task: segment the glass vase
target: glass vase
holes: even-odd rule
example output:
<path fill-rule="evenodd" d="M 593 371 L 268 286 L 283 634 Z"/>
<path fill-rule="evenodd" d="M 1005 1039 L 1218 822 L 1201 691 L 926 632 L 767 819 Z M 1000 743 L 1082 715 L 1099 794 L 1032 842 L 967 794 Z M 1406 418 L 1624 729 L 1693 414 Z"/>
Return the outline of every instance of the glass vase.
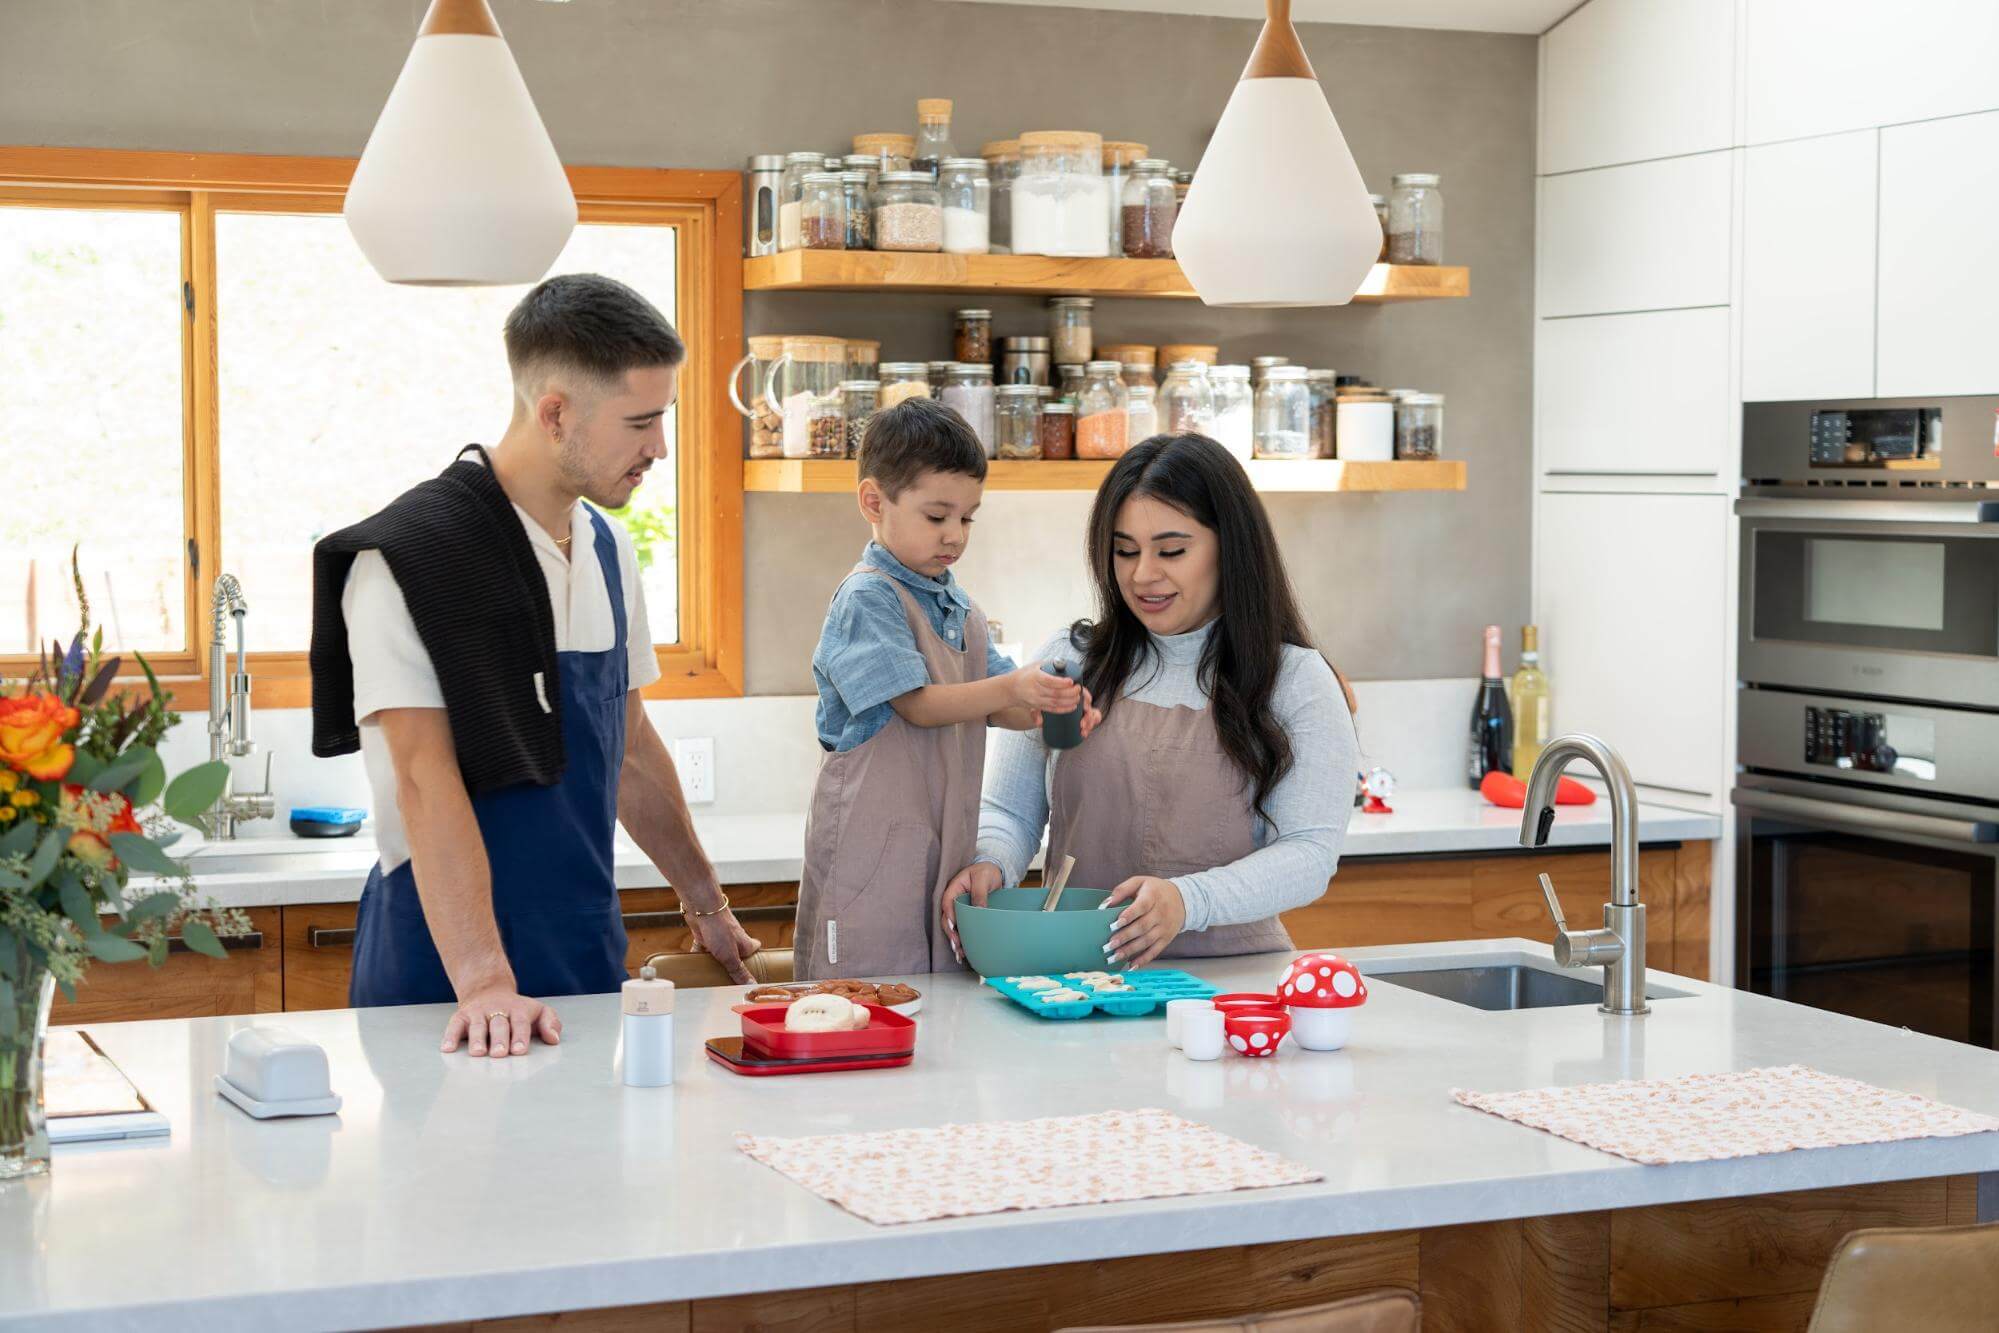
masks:
<path fill-rule="evenodd" d="M 54 989 L 54 976 L 44 967 L 36 965 L 17 944 L 12 957 L 12 984 L 0 986 L 0 1105 L 0 1183 L 47 1173 L 50 1161 L 50 1147 L 44 1124 L 42 1054 Z"/>

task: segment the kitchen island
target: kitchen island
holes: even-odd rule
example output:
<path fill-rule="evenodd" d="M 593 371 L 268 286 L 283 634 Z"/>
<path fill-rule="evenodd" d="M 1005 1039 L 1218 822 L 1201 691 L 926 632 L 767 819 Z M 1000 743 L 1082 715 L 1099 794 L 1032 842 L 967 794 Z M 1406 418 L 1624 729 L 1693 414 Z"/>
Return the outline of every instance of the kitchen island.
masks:
<path fill-rule="evenodd" d="M 1893 1222 L 1967 1221 L 1999 1205 L 1999 1133 L 1649 1168 L 1455 1105 L 1451 1089 L 1503 1090 L 1797 1063 L 1999 1115 L 1999 1055 L 1655 972 L 1654 1013 L 1640 1021 L 1605 1018 L 1589 1005 L 1491 1013 L 1376 979 L 1347 1051 L 1194 1064 L 1166 1048 L 1159 1019 L 1043 1022 L 962 975 L 924 977 L 916 1063 L 899 1071 L 740 1079 L 700 1057 L 702 1039 L 736 1031 L 736 989 L 682 992 L 677 1021 L 677 1086 L 634 1090 L 620 1083 L 616 997 L 564 1000 L 564 1044 L 503 1062 L 437 1052 L 441 1006 L 100 1025 L 87 1029 L 174 1125 L 170 1141 L 59 1148 L 50 1177 L 0 1190 L 0 1324 L 60 1329 L 299 1329 L 437 1325 L 553 1311 L 657 1306 L 616 1327 L 1038 1328 L 1294 1305 L 1392 1285 L 1421 1290 L 1432 1329 L 1512 1327 L 1692 1326 L 1801 1328 L 1826 1257 L 1847 1228 Z M 734 1150 L 735 1132 L 791 1136 L 1144 1107 L 1164 1107 L 1321 1171 L 1308 1186 L 879 1227 L 858 1220 Z M 256 1123 L 211 1091 L 229 1033 L 252 1023 L 280 1024 L 327 1046 L 340 1116 Z M 1541 945 L 1515 940 L 1353 950 L 1366 971 L 1549 959 Z M 1192 969 L 1227 990 L 1269 987 L 1282 957 L 1199 960 Z"/>

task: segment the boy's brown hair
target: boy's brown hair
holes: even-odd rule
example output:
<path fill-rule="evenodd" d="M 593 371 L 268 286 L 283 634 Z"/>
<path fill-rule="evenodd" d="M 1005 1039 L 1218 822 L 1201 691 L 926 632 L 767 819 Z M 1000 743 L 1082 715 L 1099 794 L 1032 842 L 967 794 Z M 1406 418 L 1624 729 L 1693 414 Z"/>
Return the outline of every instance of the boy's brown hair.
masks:
<path fill-rule="evenodd" d="M 928 398 L 912 398 L 875 414 L 867 425 L 859 452 L 859 478 L 872 478 L 890 501 L 928 472 L 960 473 L 983 483 L 987 474 L 987 457 L 974 431 L 956 411 Z"/>

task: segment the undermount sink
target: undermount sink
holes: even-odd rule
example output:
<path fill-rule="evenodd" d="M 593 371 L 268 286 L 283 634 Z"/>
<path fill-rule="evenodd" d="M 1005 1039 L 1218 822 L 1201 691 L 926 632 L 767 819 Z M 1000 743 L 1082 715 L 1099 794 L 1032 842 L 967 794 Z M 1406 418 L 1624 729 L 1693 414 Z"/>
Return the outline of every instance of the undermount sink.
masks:
<path fill-rule="evenodd" d="M 1369 973 L 1370 980 L 1396 985 L 1483 1010 L 1498 1011 L 1601 1004 L 1603 996 L 1600 968 L 1575 974 L 1518 964 Z M 1688 993 L 1648 984 L 1646 992 L 1648 1000 L 1684 998 Z"/>

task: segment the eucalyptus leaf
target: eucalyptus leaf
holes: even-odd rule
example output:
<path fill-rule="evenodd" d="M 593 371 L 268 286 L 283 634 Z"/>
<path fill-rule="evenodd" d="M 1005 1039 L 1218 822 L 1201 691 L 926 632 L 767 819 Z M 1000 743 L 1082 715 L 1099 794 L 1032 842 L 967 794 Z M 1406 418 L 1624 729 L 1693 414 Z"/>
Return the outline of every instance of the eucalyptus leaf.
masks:
<path fill-rule="evenodd" d="M 0 926 L 0 979 L 13 979 L 15 975 L 16 941 L 12 932 L 6 926 Z"/>
<path fill-rule="evenodd" d="M 40 826 L 32 822 L 21 822 L 0 837 L 0 857 L 16 854 L 27 854 L 33 846 Z"/>
<path fill-rule="evenodd" d="M 148 762 L 136 780 L 124 789 L 129 800 L 135 809 L 149 805 L 159 798 L 166 785 L 167 777 L 164 764 L 155 750 L 150 747 L 136 747 L 130 753 L 142 750 L 148 756 Z"/>
<path fill-rule="evenodd" d="M 41 885 L 52 872 L 67 844 L 68 831 L 51 827 L 42 839 L 26 870 L 27 886 L 32 887 Z"/>
<path fill-rule="evenodd" d="M 149 839 L 139 834 L 125 833 L 113 833 L 108 836 L 112 850 L 124 864 L 137 873 L 178 877 L 185 873 L 185 867 L 174 860 Z"/>
<path fill-rule="evenodd" d="M 89 785 L 105 766 L 104 761 L 90 753 L 79 751 L 75 754 L 70 771 L 65 775 L 64 782 L 74 785 Z"/>
<path fill-rule="evenodd" d="M 147 746 L 134 746 L 87 781 L 88 789 L 101 793 L 120 791 L 140 777 L 146 769 L 149 757 L 156 758 L 154 751 Z"/>
<path fill-rule="evenodd" d="M 0 1039 L 12 1040 L 18 1031 L 18 1019 L 14 1003 L 14 987 L 11 981 L 0 977 Z"/>
<path fill-rule="evenodd" d="M 25 874 L 16 873 L 10 870 L 0 869 L 0 889 L 13 890 L 25 890 L 30 887 L 29 882 Z"/>
<path fill-rule="evenodd" d="M 138 960 L 147 956 L 146 948 L 133 942 L 108 933 L 100 932 L 85 937 L 83 942 L 86 949 L 96 958 L 106 963 L 118 963 Z"/>
<path fill-rule="evenodd" d="M 223 761 L 214 760 L 185 771 L 166 786 L 163 802 L 164 808 L 169 816 L 185 824 L 198 827 L 197 820 L 212 808 L 225 790 L 229 779 L 229 769 Z"/>
<path fill-rule="evenodd" d="M 148 835 L 161 849 L 167 849 L 179 842 L 183 836 L 180 830 L 175 829 L 159 833 L 149 833 Z"/>
<path fill-rule="evenodd" d="M 127 920 L 136 923 L 167 915 L 179 905 L 179 895 L 172 891 L 163 891 L 150 895 L 129 906 L 126 912 Z"/>
<path fill-rule="evenodd" d="M 66 873 L 60 877 L 58 888 L 63 911 L 85 936 L 101 933 L 102 928 L 88 892 L 74 874 Z"/>
<path fill-rule="evenodd" d="M 226 958 L 226 952 L 212 928 L 206 922 L 190 917 L 182 923 L 180 932 L 182 938 L 193 951 L 212 958 Z"/>

